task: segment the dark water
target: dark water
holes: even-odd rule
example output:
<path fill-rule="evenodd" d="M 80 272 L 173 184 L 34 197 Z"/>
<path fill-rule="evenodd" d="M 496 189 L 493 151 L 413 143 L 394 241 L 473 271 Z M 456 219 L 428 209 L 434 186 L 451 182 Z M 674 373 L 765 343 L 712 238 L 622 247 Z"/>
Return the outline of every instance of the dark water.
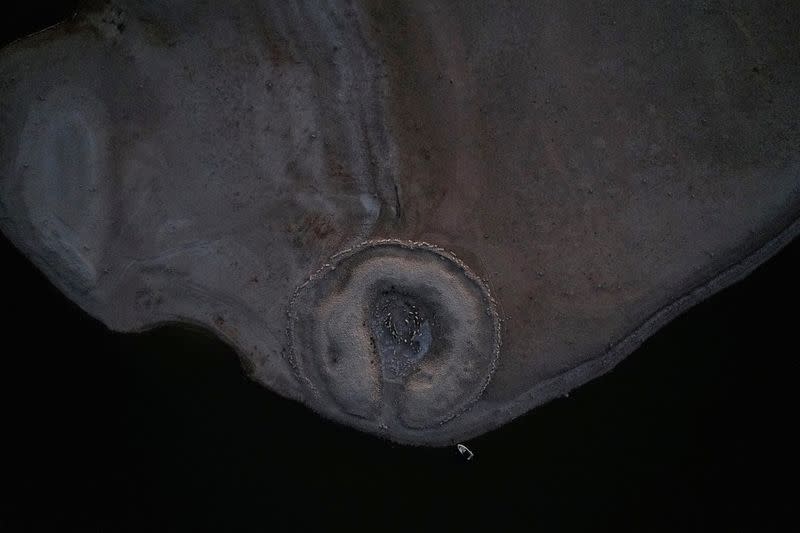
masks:
<path fill-rule="evenodd" d="M 452 449 L 403 448 L 338 426 L 244 379 L 232 349 L 203 333 L 170 326 L 140 335 L 112 334 L 64 298 L 3 239 L 0 247 L 4 268 L 2 319 L 4 340 L 0 368 L 0 418 L 2 422 L 0 466 L 0 531 L 277 530 L 339 524 L 354 528 L 495 528 L 508 521 L 549 531 L 680 531 L 693 530 L 780 531 L 785 520 L 795 520 L 798 455 L 796 382 L 800 368 L 796 339 L 800 241 L 794 243 L 746 280 L 698 306 L 660 332 L 610 374 L 494 432 L 467 443 L 477 456 L 468 464 Z"/>
<path fill-rule="evenodd" d="M 698 306 L 660 332 L 610 374 L 494 432 L 467 443 L 477 456 L 467 464 L 454 449 L 403 448 L 336 425 L 244 379 L 232 349 L 204 333 L 170 326 L 137 336 L 111 333 L 59 294 L 5 239 L 0 239 L 3 343 L 0 368 L 0 531 L 253 531 L 348 528 L 382 530 L 521 529 L 551 531 L 690 531 L 694 530 L 787 531 L 796 521 L 799 438 L 796 434 L 798 377 L 797 304 L 800 294 L 800 241 L 792 244 L 746 280 Z M 36 12 L 34 1 L 5 35 L 22 32 L 58 11 Z"/>

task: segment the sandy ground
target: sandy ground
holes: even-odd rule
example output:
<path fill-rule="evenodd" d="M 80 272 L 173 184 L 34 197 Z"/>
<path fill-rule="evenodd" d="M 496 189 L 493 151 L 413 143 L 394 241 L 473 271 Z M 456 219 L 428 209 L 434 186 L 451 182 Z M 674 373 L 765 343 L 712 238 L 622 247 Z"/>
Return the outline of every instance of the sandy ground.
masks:
<path fill-rule="evenodd" d="M 744 276 L 797 235 L 800 204 L 800 4 L 763 2 L 522 2 L 499 5 L 487 2 L 332 2 L 326 10 L 303 4 L 210 1 L 201 6 L 155 0 L 143 3 L 117 2 L 4 48 L 0 56 L 0 227 L 71 300 L 115 330 L 136 331 L 174 320 L 203 325 L 236 347 L 253 379 L 334 419 L 403 443 L 444 445 L 480 434 L 607 371 L 658 328 L 701 299 Z M 370 374 L 355 360 L 351 379 L 335 397 L 364 401 L 317 401 L 314 390 L 333 390 L 326 373 L 309 375 L 292 363 L 291 306 L 298 289 L 342 251 L 385 239 L 432 244 L 459 261 L 495 301 L 500 330 L 491 342 L 474 340 L 476 367 L 452 382 L 447 358 L 422 357 L 418 370 L 431 376 L 428 399 L 410 414 L 368 415 L 357 407 L 375 400 L 386 413 L 386 397 L 363 386 L 372 378 L 377 392 L 387 381 L 386 367 Z M 435 268 L 392 278 L 388 266 L 380 277 L 437 291 Z M 481 322 L 465 318 L 458 326 L 434 328 L 433 341 L 458 344 L 448 331 L 481 331 Z M 415 367 L 393 386 L 392 404 L 403 405 L 414 391 Z M 496 342 L 502 344 L 493 373 L 483 366 Z M 338 274 L 338 294 L 353 294 L 347 272 Z M 432 297 L 428 316 L 443 310 L 446 302 Z M 352 309 L 368 314 L 363 297 L 354 298 Z M 347 342 L 354 339 L 342 325 L 332 329 Z M 459 393 L 487 380 L 479 395 Z M 419 294 L 398 309 L 417 309 Z M 414 340 L 422 329 L 398 335 Z"/>

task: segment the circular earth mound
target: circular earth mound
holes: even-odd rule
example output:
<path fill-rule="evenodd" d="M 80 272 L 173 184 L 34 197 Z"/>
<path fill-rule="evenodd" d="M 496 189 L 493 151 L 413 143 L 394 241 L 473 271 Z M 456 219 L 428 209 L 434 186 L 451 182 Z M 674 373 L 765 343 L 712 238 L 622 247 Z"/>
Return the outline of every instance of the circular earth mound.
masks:
<path fill-rule="evenodd" d="M 398 437 L 446 423 L 465 411 L 484 391 L 496 366 L 500 345 L 500 324 L 494 303 L 485 284 L 453 255 L 429 244 L 394 240 L 368 242 L 337 255 L 298 289 L 292 301 L 290 316 L 291 363 L 300 381 L 309 389 L 313 408 L 331 418 L 390 437 Z"/>

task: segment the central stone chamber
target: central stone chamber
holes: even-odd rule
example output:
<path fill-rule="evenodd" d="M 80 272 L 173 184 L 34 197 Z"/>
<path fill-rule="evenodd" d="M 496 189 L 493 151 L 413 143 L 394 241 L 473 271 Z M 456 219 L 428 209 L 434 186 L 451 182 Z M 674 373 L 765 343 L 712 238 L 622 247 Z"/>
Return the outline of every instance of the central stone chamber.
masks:
<path fill-rule="evenodd" d="M 418 364 L 431 350 L 434 340 L 433 334 L 435 313 L 429 304 L 412 292 L 399 290 L 393 286 L 379 291 L 370 307 L 371 311 L 369 325 L 374 345 L 382 364 L 383 378 L 388 381 L 401 382 L 417 368 Z"/>

